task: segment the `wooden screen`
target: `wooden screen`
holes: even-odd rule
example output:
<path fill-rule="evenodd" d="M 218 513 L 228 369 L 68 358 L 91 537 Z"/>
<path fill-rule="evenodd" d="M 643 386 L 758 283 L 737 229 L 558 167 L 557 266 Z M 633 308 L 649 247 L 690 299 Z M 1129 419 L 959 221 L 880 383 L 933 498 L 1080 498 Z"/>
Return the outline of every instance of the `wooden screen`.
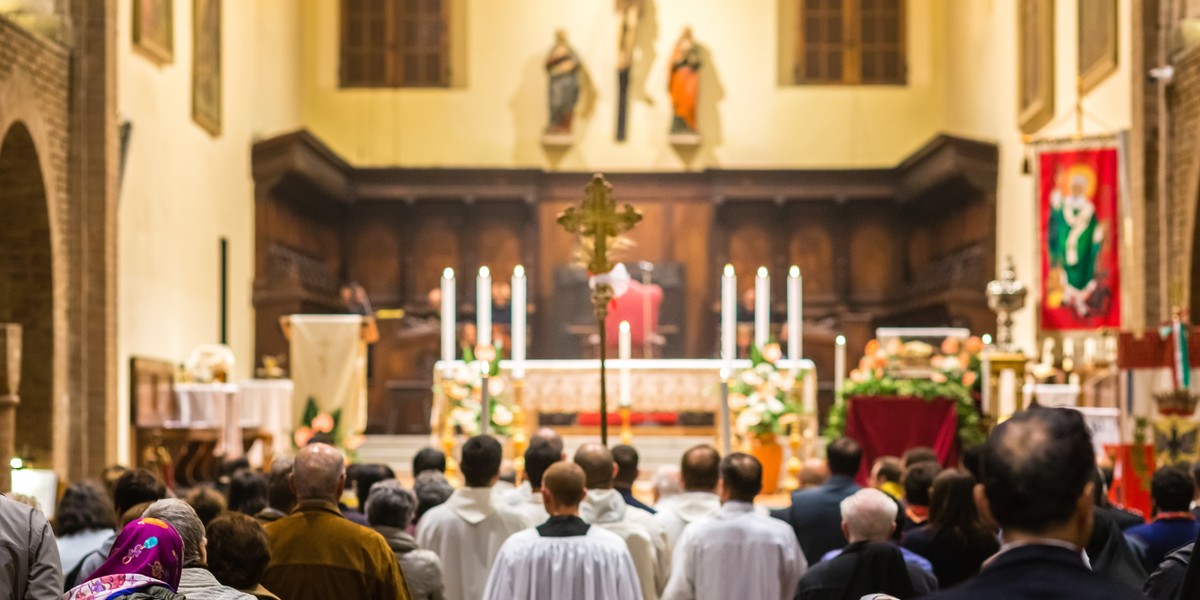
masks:
<path fill-rule="evenodd" d="M 1078 0 L 1078 74 L 1082 91 L 1090 91 L 1117 69 L 1117 51 L 1118 37 L 1117 22 L 1118 0 Z"/>
<path fill-rule="evenodd" d="M 440 87 L 449 85 L 448 0 L 342 0 L 341 24 L 340 71 L 341 87 Z"/>
<path fill-rule="evenodd" d="M 799 0 L 799 32 L 794 82 L 802 84 L 852 84 L 901 85 L 906 82 L 905 42 L 905 4 L 903 0 Z"/>

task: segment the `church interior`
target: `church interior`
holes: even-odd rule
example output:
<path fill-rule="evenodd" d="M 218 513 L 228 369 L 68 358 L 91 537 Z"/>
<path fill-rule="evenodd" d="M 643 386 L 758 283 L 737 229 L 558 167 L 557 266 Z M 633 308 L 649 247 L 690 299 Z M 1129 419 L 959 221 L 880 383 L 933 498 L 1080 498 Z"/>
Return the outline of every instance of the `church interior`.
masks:
<path fill-rule="evenodd" d="M 1179 0 L 744 0 L 740 2 L 489 0 L 0 0 L 0 430 L 1 488 L 36 489 L 96 476 L 110 465 L 152 466 L 185 487 L 216 479 L 222 461 L 245 456 L 258 467 L 318 436 L 405 474 L 414 451 L 430 444 L 453 453 L 472 433 L 494 431 L 517 464 L 533 430 L 552 425 L 572 442 L 619 438 L 643 449 L 643 476 L 693 443 L 774 450 L 771 489 L 795 489 L 800 459 L 820 455 L 830 431 L 889 437 L 879 420 L 920 438 L 950 415 L 950 446 L 966 445 L 1029 404 L 1079 407 L 1112 449 L 1192 431 L 1191 443 L 1153 450 L 1167 464 L 1197 459 L 1190 314 L 1200 308 L 1200 246 L 1195 243 L 1200 190 L 1200 2 Z"/>

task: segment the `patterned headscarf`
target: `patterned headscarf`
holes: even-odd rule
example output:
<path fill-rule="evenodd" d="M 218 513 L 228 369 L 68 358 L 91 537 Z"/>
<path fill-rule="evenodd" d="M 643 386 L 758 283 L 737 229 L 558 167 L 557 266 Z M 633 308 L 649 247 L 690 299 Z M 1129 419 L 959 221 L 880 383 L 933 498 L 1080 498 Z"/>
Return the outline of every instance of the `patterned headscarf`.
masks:
<path fill-rule="evenodd" d="M 97 598 L 108 598 L 115 592 L 136 589 L 151 585 L 164 585 L 173 591 L 178 588 L 182 570 L 183 544 L 181 537 L 170 524 L 158 519 L 146 517 L 129 523 L 118 536 L 106 561 L 89 577 L 88 581 L 69 592 L 65 597 L 74 599 Z"/>

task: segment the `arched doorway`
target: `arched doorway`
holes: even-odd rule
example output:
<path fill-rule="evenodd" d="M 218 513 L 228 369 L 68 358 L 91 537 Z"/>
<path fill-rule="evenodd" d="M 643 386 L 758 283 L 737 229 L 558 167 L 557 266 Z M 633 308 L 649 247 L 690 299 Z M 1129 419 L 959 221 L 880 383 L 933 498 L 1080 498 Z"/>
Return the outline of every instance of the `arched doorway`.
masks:
<path fill-rule="evenodd" d="M 54 355 L 52 251 L 47 199 L 41 162 L 29 130 L 18 121 L 0 139 L 0 214 L 4 223 L 0 230 L 0 322 L 16 322 L 23 327 L 23 352 L 20 392 L 21 402 L 16 411 L 15 454 L 31 461 L 38 467 L 51 466 L 53 446 L 53 369 Z"/>

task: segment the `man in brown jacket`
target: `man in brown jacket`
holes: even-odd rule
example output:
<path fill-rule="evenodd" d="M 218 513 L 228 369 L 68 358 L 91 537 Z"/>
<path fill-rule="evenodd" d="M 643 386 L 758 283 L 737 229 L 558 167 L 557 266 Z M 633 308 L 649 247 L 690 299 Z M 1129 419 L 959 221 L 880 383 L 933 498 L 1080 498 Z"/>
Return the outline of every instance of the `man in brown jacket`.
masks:
<path fill-rule="evenodd" d="M 394 554 L 383 537 L 370 529 L 355 524 L 342 516 L 337 507 L 345 482 L 344 458 L 338 450 L 325 444 L 314 444 L 301 449 L 295 460 L 290 484 L 299 502 L 289 516 L 267 524 L 265 528 L 270 544 L 271 559 L 262 581 L 263 585 L 281 597 L 291 600 L 350 598 L 369 600 L 410 600 L 410 595 Z"/>

